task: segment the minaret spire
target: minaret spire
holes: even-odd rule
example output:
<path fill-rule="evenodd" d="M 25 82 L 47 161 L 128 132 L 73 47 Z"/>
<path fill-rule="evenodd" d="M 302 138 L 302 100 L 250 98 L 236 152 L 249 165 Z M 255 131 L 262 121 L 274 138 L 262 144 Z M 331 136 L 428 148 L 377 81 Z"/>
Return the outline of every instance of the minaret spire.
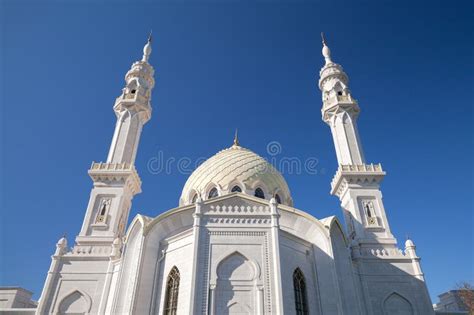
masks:
<path fill-rule="evenodd" d="M 325 59 L 325 63 L 320 72 L 319 88 L 322 90 L 323 107 L 322 109 L 323 119 L 331 128 L 334 138 L 336 152 L 339 164 L 360 164 L 364 163 L 364 157 L 358 133 L 356 120 L 360 111 L 357 101 L 353 98 L 349 86 L 349 79 L 342 66 L 332 61 L 331 57 L 331 53 L 323 34 L 321 34 L 323 47 L 322 52 Z"/>
<path fill-rule="evenodd" d="M 141 132 L 144 125 L 151 117 L 151 93 L 154 86 L 154 69 L 148 62 L 151 51 L 151 35 L 143 50 L 143 59 L 133 63 L 130 70 L 125 74 L 125 87 L 116 99 L 113 107 L 116 117 L 115 130 L 106 162 L 93 162 L 88 172 L 93 182 L 88 204 L 81 230 L 75 240 L 73 249 L 68 248 L 66 237 L 61 238 L 56 249 L 38 307 L 37 314 L 50 314 L 58 312 L 58 303 L 50 301 L 62 301 L 69 293 L 67 286 L 62 285 L 63 281 L 74 282 L 77 287 L 90 294 L 89 305 L 90 313 L 99 314 L 117 313 L 106 309 L 111 305 L 107 299 L 114 276 L 109 272 L 117 259 L 121 258 L 122 237 L 124 236 L 134 196 L 141 192 L 141 181 L 134 164 Z"/>
<path fill-rule="evenodd" d="M 106 163 L 93 163 L 89 172 L 94 184 L 82 229 L 75 241 L 79 244 L 111 244 L 118 237 L 123 236 L 132 202 L 133 196 L 141 192 L 141 182 L 134 165 L 141 133 L 144 125 L 151 117 L 151 93 L 154 86 L 154 68 L 147 62 L 151 52 L 151 32 L 143 51 L 143 58 L 133 63 L 130 70 L 125 74 L 125 85 L 121 94 L 117 97 L 113 108 L 117 119 L 114 133 Z"/>
<path fill-rule="evenodd" d="M 331 52 L 322 33 L 322 53 L 325 59 L 325 63 L 320 72 L 319 87 L 322 93 L 322 118 L 330 126 L 338 161 L 339 167 L 332 182 L 331 193 L 340 198 L 350 236 L 365 244 L 376 244 L 383 239 L 384 245 L 393 246 L 396 242 L 391 233 L 386 216 L 379 185 L 385 174 L 380 164 L 366 164 L 357 127 L 357 120 L 360 110 L 357 102 L 352 96 L 349 86 L 349 79 L 342 66 L 332 61 Z"/>
<path fill-rule="evenodd" d="M 127 163 L 134 164 L 141 131 L 143 126 L 151 117 L 152 108 L 151 105 L 151 93 L 155 82 L 153 77 L 154 73 L 153 67 L 149 64 L 148 60 L 152 50 L 151 45 L 152 37 L 151 33 L 143 49 L 143 59 L 135 62 L 125 76 L 126 85 L 121 94 L 115 101 L 114 110 L 118 119 L 107 162 Z"/>

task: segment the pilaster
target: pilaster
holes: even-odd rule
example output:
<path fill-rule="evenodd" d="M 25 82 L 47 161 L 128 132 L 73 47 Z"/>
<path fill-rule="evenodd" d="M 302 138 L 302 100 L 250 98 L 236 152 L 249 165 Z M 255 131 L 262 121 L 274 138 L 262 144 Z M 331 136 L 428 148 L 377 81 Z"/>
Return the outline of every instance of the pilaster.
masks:
<path fill-rule="evenodd" d="M 274 298 L 275 308 L 276 314 L 283 314 L 284 310 L 283 303 L 283 298 L 281 276 L 281 270 L 280 249 L 279 242 L 280 244 L 279 231 L 279 218 L 280 216 L 275 198 L 272 198 L 269 203 L 270 204 L 271 226 L 271 240 L 273 255 L 273 272 Z"/>
<path fill-rule="evenodd" d="M 201 211 L 202 204 L 203 202 L 200 196 L 199 196 L 195 204 L 195 211 L 193 215 L 194 219 L 193 228 L 193 245 L 192 268 L 192 274 L 190 298 L 190 314 L 194 314 L 194 310 L 196 307 L 196 288 L 198 285 L 198 271 L 200 247 L 201 225 L 202 212 Z M 212 289 L 210 289 L 211 302 L 210 305 L 210 312 L 213 313 L 213 304 L 214 298 Z"/>

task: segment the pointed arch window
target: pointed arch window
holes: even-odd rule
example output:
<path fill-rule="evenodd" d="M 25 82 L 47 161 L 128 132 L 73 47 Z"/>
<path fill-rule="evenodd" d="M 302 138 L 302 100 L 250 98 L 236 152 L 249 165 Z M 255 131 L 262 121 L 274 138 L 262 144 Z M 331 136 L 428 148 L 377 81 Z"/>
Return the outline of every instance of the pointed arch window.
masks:
<path fill-rule="evenodd" d="M 165 304 L 164 315 L 173 315 L 177 314 L 177 310 L 178 298 L 180 279 L 180 275 L 179 271 L 175 265 L 171 270 L 168 276 L 167 281 L 165 300 Z"/>
<path fill-rule="evenodd" d="M 215 188 L 213 188 L 209 191 L 208 198 L 209 199 L 214 198 L 218 196 L 218 192 L 217 188 L 213 187 Z"/>
<path fill-rule="evenodd" d="M 260 198 L 265 199 L 265 195 L 262 189 L 260 188 L 256 188 L 255 191 L 254 196 Z"/>
<path fill-rule="evenodd" d="M 231 192 L 242 192 L 242 189 L 237 185 L 235 186 L 231 189 Z"/>
<path fill-rule="evenodd" d="M 301 270 L 298 267 L 293 274 L 293 280 L 295 300 L 296 315 L 308 315 L 309 313 L 307 298 L 306 285 L 304 276 Z"/>

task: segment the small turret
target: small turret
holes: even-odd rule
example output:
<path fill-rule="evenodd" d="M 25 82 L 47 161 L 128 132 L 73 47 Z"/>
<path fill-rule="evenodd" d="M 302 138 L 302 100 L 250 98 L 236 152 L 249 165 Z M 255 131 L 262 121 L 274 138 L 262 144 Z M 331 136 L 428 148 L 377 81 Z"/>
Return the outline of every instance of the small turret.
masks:
<path fill-rule="evenodd" d="M 59 239 L 56 245 L 55 257 L 56 256 L 62 256 L 65 252 L 66 254 L 67 248 L 67 244 L 68 246 L 67 240 L 65 236 L 63 236 L 63 237 Z"/>
<path fill-rule="evenodd" d="M 112 259 L 116 259 L 120 257 L 121 253 L 122 241 L 120 237 L 116 237 L 118 238 L 115 238 L 112 244 L 112 248 L 110 256 Z"/>
<path fill-rule="evenodd" d="M 407 256 L 411 259 L 414 272 L 414 276 L 423 281 L 424 281 L 424 275 L 421 268 L 420 259 L 417 255 L 416 252 L 416 247 L 413 241 L 409 238 L 408 237 L 405 243 L 405 252 Z"/>
<path fill-rule="evenodd" d="M 407 249 L 411 249 L 415 250 L 416 248 L 415 243 L 414 245 L 413 241 L 409 238 L 408 237 L 405 243 L 405 248 Z"/>

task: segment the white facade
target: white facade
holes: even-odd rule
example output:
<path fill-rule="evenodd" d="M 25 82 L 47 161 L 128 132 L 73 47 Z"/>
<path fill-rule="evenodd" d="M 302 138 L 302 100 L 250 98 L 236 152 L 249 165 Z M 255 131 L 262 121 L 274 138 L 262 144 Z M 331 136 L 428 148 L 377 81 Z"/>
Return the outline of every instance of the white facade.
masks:
<path fill-rule="evenodd" d="M 32 292 L 20 287 L 0 287 L 0 315 L 2 310 L 7 309 L 19 309 L 36 308 L 37 302 L 32 300 Z"/>
<path fill-rule="evenodd" d="M 385 174 L 380 164 L 365 164 L 356 123 L 359 108 L 348 88 L 348 78 L 340 66 L 331 60 L 329 49 L 324 42 L 323 51 L 326 63 L 321 71 L 319 84 L 323 97 L 323 120 L 330 126 L 336 149 L 339 166 L 332 183 L 332 194 L 339 197 L 346 221 L 348 234 L 335 217 L 318 219 L 294 207 L 290 191 L 283 176 L 261 157 L 240 145 L 236 139 L 231 147 L 221 151 L 200 166 L 189 178 L 183 189 L 178 207 L 152 218 L 138 215 L 126 229 L 133 196 L 140 192 L 141 181 L 134 166 L 142 126 L 151 118 L 151 91 L 154 85 L 152 66 L 148 63 L 151 47 L 150 39 L 144 49 L 143 59 L 133 64 L 126 76 L 126 86 L 113 107 L 118 117 L 107 163 L 93 163 L 89 172 L 94 184 L 82 228 L 73 247 L 69 248 L 66 239 L 62 238 L 58 243 L 37 310 L 38 314 L 341 314 L 432 314 L 433 310 L 413 242 L 408 240 L 404 250 L 399 249 L 390 229 L 383 204 L 379 184 Z"/>

